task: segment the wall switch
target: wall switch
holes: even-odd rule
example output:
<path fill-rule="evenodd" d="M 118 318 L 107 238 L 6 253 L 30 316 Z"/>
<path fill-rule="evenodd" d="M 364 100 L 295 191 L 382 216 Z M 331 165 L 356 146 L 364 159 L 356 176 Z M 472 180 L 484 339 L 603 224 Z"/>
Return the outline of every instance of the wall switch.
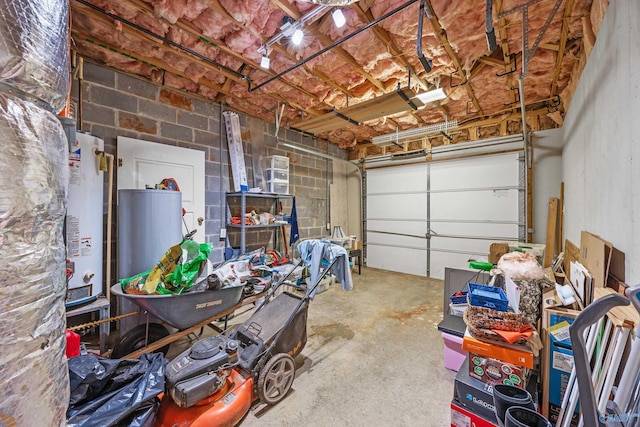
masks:
<path fill-rule="evenodd" d="M 221 239 L 226 239 L 226 234 L 227 236 L 226 230 L 225 228 L 221 228 L 220 230 L 219 237 Z"/>
<path fill-rule="evenodd" d="M 330 223 L 327 223 L 326 226 L 326 230 L 330 230 L 331 226 L 330 228 Z"/>

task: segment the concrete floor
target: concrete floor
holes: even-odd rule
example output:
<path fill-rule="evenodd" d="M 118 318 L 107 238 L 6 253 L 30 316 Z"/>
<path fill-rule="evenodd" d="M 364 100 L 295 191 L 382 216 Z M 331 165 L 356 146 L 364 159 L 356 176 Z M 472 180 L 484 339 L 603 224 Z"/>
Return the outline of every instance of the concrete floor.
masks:
<path fill-rule="evenodd" d="M 353 274 L 354 288 L 351 292 L 343 292 L 339 284 L 334 284 L 327 291 L 317 295 L 310 305 L 308 323 L 308 343 L 296 360 L 296 376 L 289 395 L 272 408 L 256 403 L 240 424 L 241 427 L 266 426 L 425 426 L 434 427 L 450 425 L 450 402 L 452 398 L 455 373 L 443 367 L 443 342 L 437 326 L 442 317 L 442 281 L 366 268 L 362 268 L 362 275 Z M 172 357 L 190 345 L 186 339 L 172 344 L 168 357 Z M 232 323 L 243 322 L 252 311 L 235 317 Z"/>

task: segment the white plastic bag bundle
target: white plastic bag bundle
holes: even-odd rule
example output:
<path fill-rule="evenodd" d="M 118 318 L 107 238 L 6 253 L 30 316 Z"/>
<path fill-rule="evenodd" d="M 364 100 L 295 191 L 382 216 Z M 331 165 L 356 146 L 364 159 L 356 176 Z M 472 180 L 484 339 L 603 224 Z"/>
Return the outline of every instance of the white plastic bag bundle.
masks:
<path fill-rule="evenodd" d="M 503 255 L 498 262 L 497 267 L 500 270 L 513 281 L 526 280 L 538 280 L 544 278 L 544 272 L 542 268 L 538 263 L 534 254 L 527 252 L 510 252 Z"/>
<path fill-rule="evenodd" d="M 68 372 L 65 355 L 65 251 L 62 233 L 68 189 L 68 146 L 61 124 L 54 115 L 31 103 L 0 92 L 0 177 L 4 187 L 0 194 L 0 309 L 0 418 L 0 425 L 35 426 L 57 426 L 65 424 L 65 414 L 69 396 Z"/>

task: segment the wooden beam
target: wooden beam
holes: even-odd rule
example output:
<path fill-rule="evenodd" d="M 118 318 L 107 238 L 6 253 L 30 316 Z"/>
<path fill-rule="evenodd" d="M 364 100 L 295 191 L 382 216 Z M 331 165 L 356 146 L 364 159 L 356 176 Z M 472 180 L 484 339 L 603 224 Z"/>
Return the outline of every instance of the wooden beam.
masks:
<path fill-rule="evenodd" d="M 361 65 L 345 50 L 340 46 L 336 46 L 331 51 L 342 59 L 348 64 L 359 74 L 380 90 L 386 91 L 385 86 L 377 79 L 370 74 L 364 71 Z M 329 46 L 335 42 L 328 36 L 320 32 L 317 28 L 317 26 L 312 26 L 307 30 L 324 46 Z"/>
<path fill-rule="evenodd" d="M 558 237 L 556 241 L 557 243 L 556 251 L 558 254 L 562 252 L 563 232 L 563 223 L 564 201 L 564 182 L 560 182 L 560 187 L 559 210 L 558 217 Z"/>
<path fill-rule="evenodd" d="M 508 72 L 511 71 L 512 63 L 509 48 L 506 17 L 498 20 L 498 32 L 501 44 L 504 64 L 504 72 Z M 513 106 L 511 110 L 515 113 L 517 110 L 516 104 L 517 100 L 514 91 L 510 89 L 514 88 L 513 79 L 513 74 L 508 74 L 504 77 L 506 78 L 506 83 L 510 98 L 511 103 Z M 496 0 L 495 2 L 496 12 L 499 16 L 503 11 L 503 0 Z"/>
<path fill-rule="evenodd" d="M 403 52 L 400 50 L 392 39 L 389 33 L 380 25 L 376 25 L 371 28 L 378 39 L 378 40 L 386 46 L 390 54 L 396 59 L 414 76 L 414 80 L 417 81 L 423 90 L 428 90 L 429 86 L 415 71 L 411 65 L 406 59 Z M 354 3 L 351 7 L 355 10 L 361 19 L 367 24 L 375 20 L 375 18 L 369 8 L 359 3 Z"/>
<path fill-rule="evenodd" d="M 555 51 L 558 52 L 560 49 L 559 45 L 548 43 L 543 43 L 539 44 L 538 48 Z"/>
<path fill-rule="evenodd" d="M 121 32 L 130 36 L 147 40 L 147 42 L 165 52 L 170 51 L 170 52 L 190 61 L 196 60 L 195 57 L 181 50 L 165 45 L 161 40 L 146 34 L 127 25 L 121 25 Z M 71 2 L 72 8 L 76 12 L 89 17 L 93 20 L 114 28 L 114 22 L 111 18 L 85 6 L 77 2 Z M 202 65 L 209 69 L 217 72 L 226 77 L 238 82 L 243 82 L 243 79 L 237 75 L 214 65 L 202 61 L 198 61 Z M 121 48 L 115 46 L 116 50 Z M 159 60 L 154 59 L 155 63 Z M 136 54 L 135 56 L 140 56 Z"/>
<path fill-rule="evenodd" d="M 574 0 L 566 0 L 566 1 L 561 31 L 559 47 L 556 62 L 553 80 L 551 85 L 550 96 L 553 96 L 557 94 L 558 82 L 559 76 L 562 68 L 562 64 L 568 36 L 568 28 L 571 18 L 571 14 L 573 7 Z"/>
<path fill-rule="evenodd" d="M 174 68 L 173 66 L 157 58 L 146 57 L 124 49 L 116 47 L 108 43 L 86 34 L 72 29 L 71 33 L 72 37 L 84 42 L 88 43 L 111 52 L 120 54 L 130 60 L 139 61 L 137 62 L 145 63 L 154 68 L 168 72 L 182 78 L 189 79 L 184 76 L 184 72 Z M 231 92 L 225 91 L 224 87 L 216 84 L 202 77 L 196 84 L 199 84 L 226 95 L 232 95 Z"/>
<path fill-rule="evenodd" d="M 546 235 L 546 239 L 545 252 L 543 266 L 545 268 L 550 267 L 555 254 L 557 233 L 556 235 L 557 225 L 557 221 L 559 206 L 559 198 L 550 198 L 548 206 L 548 215 Z"/>
<path fill-rule="evenodd" d="M 496 58 L 492 58 L 487 56 L 483 56 L 478 59 L 479 62 L 484 64 L 498 68 L 503 71 L 505 66 L 504 60 L 500 60 Z"/>
<path fill-rule="evenodd" d="M 300 14 L 298 9 L 291 3 L 287 1 L 279 0 L 271 0 L 271 2 L 288 16 L 291 17 L 297 21 L 301 18 L 301 14 Z"/>
<path fill-rule="evenodd" d="M 206 43 L 210 44 L 222 52 L 242 61 L 243 65 L 247 65 L 259 70 L 270 76 L 277 75 L 271 70 L 266 70 L 259 67 L 259 64 L 249 60 L 240 54 L 227 47 L 224 42 L 217 40 L 210 40 L 205 38 L 193 24 L 180 18 L 175 24 L 170 24 L 175 26 L 190 35 Z M 315 95 L 301 87 L 293 84 L 283 77 L 278 79 L 288 86 L 298 91 L 320 103 L 323 103 L 331 108 L 334 106 L 322 100 Z M 304 67 L 308 72 L 333 87 L 334 89 L 349 93 L 346 89 L 340 87 L 334 83 L 324 75 Z M 153 8 L 141 0 L 126 0 L 132 5 L 142 12 L 154 14 Z M 214 9 L 229 19 L 236 25 L 244 29 L 245 25 L 237 21 L 226 12 L 223 13 L 218 9 L 223 7 L 217 1 L 211 4 Z M 277 51 L 281 54 L 293 61 L 298 60 L 285 49 L 281 49 L 279 45 Z M 313 115 L 318 115 L 322 113 L 317 111 Z M 252 34 L 261 39 L 261 35 Z"/>
<path fill-rule="evenodd" d="M 178 70 L 160 59 L 142 56 L 124 49 L 113 46 L 106 42 L 96 39 L 95 37 L 72 30 L 72 36 L 79 37 L 83 40 L 92 42 L 96 46 L 103 48 L 115 53 L 119 53 L 129 58 L 129 59 L 147 63 L 156 68 L 170 72 L 179 77 L 186 78 L 183 71 Z M 229 91 L 223 86 L 218 85 L 203 77 L 195 83 L 217 91 L 227 96 L 245 100 L 250 100 L 250 98 L 240 98 L 235 94 Z M 277 94 L 272 94 L 271 97 L 281 102 L 285 102 L 292 106 L 313 116 L 320 116 L 323 112 L 310 108 L 306 108 L 296 103 L 286 100 L 281 96 Z M 202 66 L 206 67 L 205 63 L 201 63 Z M 163 49 L 170 49 L 166 47 Z"/>
<path fill-rule="evenodd" d="M 432 6 L 430 0 L 424 0 L 427 2 L 428 6 L 432 13 L 432 17 L 429 19 L 436 35 L 440 40 L 457 70 L 461 80 L 465 80 L 464 72 L 457 54 L 453 49 L 448 39 L 446 32 L 441 26 Z M 469 84 L 465 84 L 465 88 L 475 107 L 482 117 L 485 117 L 478 100 Z"/>

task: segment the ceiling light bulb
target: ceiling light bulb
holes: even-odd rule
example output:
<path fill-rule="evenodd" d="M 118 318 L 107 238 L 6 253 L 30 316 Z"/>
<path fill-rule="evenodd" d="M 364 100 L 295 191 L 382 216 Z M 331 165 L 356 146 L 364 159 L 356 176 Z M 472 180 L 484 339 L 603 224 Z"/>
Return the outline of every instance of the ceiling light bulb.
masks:
<path fill-rule="evenodd" d="M 292 40 L 293 44 L 297 46 L 301 44 L 302 40 L 303 40 L 304 34 L 300 28 L 296 29 L 291 37 L 291 42 Z"/>
<path fill-rule="evenodd" d="M 340 28 L 344 26 L 346 22 L 346 19 L 344 15 L 341 10 L 342 9 L 337 9 L 332 12 L 333 21 L 337 28 Z"/>
<path fill-rule="evenodd" d="M 263 54 L 260 64 L 260 66 L 265 69 L 269 69 L 270 67 L 270 57 L 265 54 L 264 56 Z"/>
<path fill-rule="evenodd" d="M 444 92 L 443 88 L 438 88 L 419 94 L 415 96 L 424 104 L 425 104 L 443 99 L 447 97 L 446 93 Z"/>

